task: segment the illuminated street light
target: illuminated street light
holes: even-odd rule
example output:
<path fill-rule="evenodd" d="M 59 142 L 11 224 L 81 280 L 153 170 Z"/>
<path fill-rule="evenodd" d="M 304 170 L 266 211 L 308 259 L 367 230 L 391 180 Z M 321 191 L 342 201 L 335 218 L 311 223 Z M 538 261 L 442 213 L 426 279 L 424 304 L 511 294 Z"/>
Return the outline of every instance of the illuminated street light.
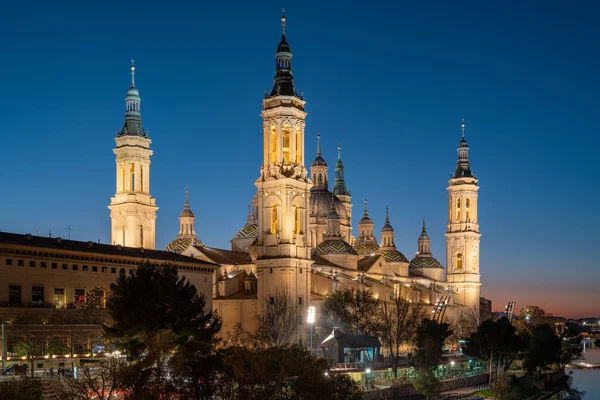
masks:
<path fill-rule="evenodd" d="M 315 320 L 315 308 L 314 306 L 310 306 L 309 308 L 308 306 L 307 318 L 307 322 L 310 326 L 310 353 L 312 356 L 313 352 L 313 327 Z"/>

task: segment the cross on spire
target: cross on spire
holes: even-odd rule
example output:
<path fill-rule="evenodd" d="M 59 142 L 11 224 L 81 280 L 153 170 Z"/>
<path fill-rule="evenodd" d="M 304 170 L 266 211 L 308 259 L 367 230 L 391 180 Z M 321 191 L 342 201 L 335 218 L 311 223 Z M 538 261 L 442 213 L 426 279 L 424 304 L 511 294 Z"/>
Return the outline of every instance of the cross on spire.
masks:
<path fill-rule="evenodd" d="M 462 139 L 464 139 L 465 135 L 465 122 L 464 118 L 462 118 L 462 122 L 461 126 L 462 132 Z"/>
<path fill-rule="evenodd" d="M 286 16 L 285 18 L 285 8 L 282 8 L 282 15 L 281 19 L 282 27 L 282 36 L 285 36 Z"/>

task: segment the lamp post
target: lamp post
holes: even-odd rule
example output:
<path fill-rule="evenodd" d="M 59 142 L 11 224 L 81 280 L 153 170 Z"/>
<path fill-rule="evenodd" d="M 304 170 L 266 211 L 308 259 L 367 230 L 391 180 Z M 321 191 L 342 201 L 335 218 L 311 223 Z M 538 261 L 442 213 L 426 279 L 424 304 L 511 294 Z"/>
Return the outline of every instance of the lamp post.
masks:
<path fill-rule="evenodd" d="M 5 331 L 4 327 L 5 321 L 3 318 L 1 321 L 1 353 L 0 353 L 2 360 L 2 371 L 4 371 L 6 363 L 5 344 Z"/>
<path fill-rule="evenodd" d="M 310 353 L 312 356 L 313 352 L 313 327 L 315 320 L 315 307 L 311 305 L 308 309 L 307 318 L 307 322 L 310 326 Z"/>

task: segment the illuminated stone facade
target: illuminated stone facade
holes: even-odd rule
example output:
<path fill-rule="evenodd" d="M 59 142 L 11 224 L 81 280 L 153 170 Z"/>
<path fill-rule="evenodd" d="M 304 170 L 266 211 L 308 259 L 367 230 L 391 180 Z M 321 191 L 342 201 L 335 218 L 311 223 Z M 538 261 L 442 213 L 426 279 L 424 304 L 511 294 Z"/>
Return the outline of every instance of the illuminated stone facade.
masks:
<path fill-rule="evenodd" d="M 121 131 L 118 131 L 115 139 L 116 145 L 114 152 L 116 156 L 116 192 L 109 205 L 111 221 L 111 243 L 117 245 L 155 249 L 155 224 L 157 207 L 154 199 L 150 193 L 150 158 L 152 154 L 150 147 L 151 141 L 142 125 L 140 105 L 141 101 L 134 79 L 135 69 L 132 64 L 131 70 L 132 80 L 126 99 L 126 113 L 124 125 Z"/>

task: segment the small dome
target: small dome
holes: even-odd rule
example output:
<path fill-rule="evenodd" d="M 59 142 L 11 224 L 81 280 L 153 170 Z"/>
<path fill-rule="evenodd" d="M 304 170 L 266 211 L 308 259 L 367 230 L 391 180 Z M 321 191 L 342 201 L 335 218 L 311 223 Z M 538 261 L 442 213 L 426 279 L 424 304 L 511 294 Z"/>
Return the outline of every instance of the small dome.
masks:
<path fill-rule="evenodd" d="M 243 238 L 256 238 L 258 235 L 258 226 L 253 224 L 246 224 L 242 229 L 235 234 L 234 239 Z"/>
<path fill-rule="evenodd" d="M 420 269 L 425 268 L 443 268 L 443 267 L 439 261 L 432 257 L 426 257 L 416 256 L 410 263 L 409 267 L 412 268 Z"/>
<path fill-rule="evenodd" d="M 180 217 L 195 217 L 193 212 L 192 211 L 189 207 L 185 207 L 180 214 Z"/>
<path fill-rule="evenodd" d="M 291 49 L 289 45 L 286 40 L 285 36 L 282 36 L 282 39 L 277 48 L 277 53 L 285 52 L 287 53 L 291 53 Z"/>
<path fill-rule="evenodd" d="M 329 239 L 325 240 L 318 245 L 312 254 L 318 255 L 325 254 L 351 254 L 355 255 L 357 254 L 350 244 L 346 242 L 341 239 Z"/>
<path fill-rule="evenodd" d="M 385 250 L 387 251 L 382 251 L 382 254 L 384 258 L 387 262 L 398 262 L 409 263 L 408 259 L 400 252 L 396 250 Z"/>
<path fill-rule="evenodd" d="M 320 156 L 322 155 L 318 155 L 312 163 L 311 166 L 313 167 L 318 166 L 322 166 L 327 167 L 328 165 L 326 161 Z"/>
<path fill-rule="evenodd" d="M 192 239 L 176 239 L 169 243 L 165 249 L 165 251 L 176 253 L 180 254 L 181 253 L 187 249 L 188 247 L 192 245 Z"/>
<path fill-rule="evenodd" d="M 394 230 L 389 221 L 386 221 L 386 222 L 382 228 L 381 232 L 394 232 Z"/>
<path fill-rule="evenodd" d="M 370 224 L 374 224 L 372 220 L 368 215 L 364 215 L 362 219 L 359 221 L 359 225 Z"/>
<path fill-rule="evenodd" d="M 327 218 L 331 209 L 331 202 L 333 201 L 337 214 L 342 218 L 348 218 L 348 214 L 344 205 L 340 199 L 327 190 L 321 189 L 311 190 L 310 201 L 310 215 L 319 218 Z"/>
<path fill-rule="evenodd" d="M 369 255 L 377 253 L 379 250 L 379 246 L 375 243 L 371 243 L 369 244 L 360 244 L 356 246 L 355 247 L 356 252 L 360 255 Z"/>

